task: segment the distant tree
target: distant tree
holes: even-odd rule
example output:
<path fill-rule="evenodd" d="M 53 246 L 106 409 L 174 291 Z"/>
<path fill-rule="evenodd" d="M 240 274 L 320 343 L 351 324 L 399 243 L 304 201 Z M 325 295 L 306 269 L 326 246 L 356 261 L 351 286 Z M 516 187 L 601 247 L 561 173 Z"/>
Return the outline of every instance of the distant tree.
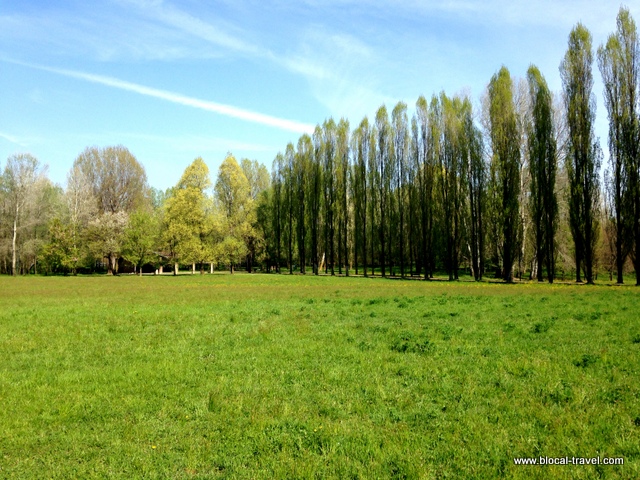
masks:
<path fill-rule="evenodd" d="M 294 229 L 296 205 L 296 189 L 294 183 L 295 150 L 293 145 L 290 141 L 286 147 L 284 157 L 284 202 L 286 214 L 285 219 L 286 231 L 285 229 L 287 249 L 287 261 L 289 269 L 289 273 L 293 275 L 293 255 Z"/>
<path fill-rule="evenodd" d="M 584 263 L 586 282 L 592 284 L 594 280 L 593 269 L 598 227 L 597 216 L 599 201 L 599 189 L 600 149 L 594 134 L 595 108 L 595 98 L 592 92 L 593 83 L 592 68 L 593 58 L 591 46 L 592 42 L 591 33 L 579 22 L 570 33 L 568 49 L 560 66 L 560 70 L 564 91 L 569 131 L 568 153 L 566 159 L 566 166 L 569 182 L 570 225 L 575 247 L 576 281 L 581 282 L 580 270 Z"/>
<path fill-rule="evenodd" d="M 381 106 L 376 113 L 375 128 L 376 141 L 375 156 L 375 163 L 376 173 L 375 177 L 377 190 L 376 194 L 377 206 L 379 218 L 378 223 L 378 235 L 381 272 L 382 276 L 386 277 L 386 268 L 387 264 L 390 260 L 390 256 L 388 250 L 390 247 L 390 240 L 389 235 L 390 227 L 391 207 L 390 202 L 391 198 L 391 186 L 393 175 L 393 158 L 392 129 L 389 123 L 387 110 L 385 106 Z"/>
<path fill-rule="evenodd" d="M 319 275 L 319 250 L 320 220 L 323 189 L 322 167 L 323 163 L 323 134 L 320 126 L 316 126 L 312 137 L 313 149 L 313 153 L 309 170 L 308 188 L 308 192 L 306 196 L 308 199 L 308 215 L 310 228 L 311 244 L 311 252 L 313 271 L 315 275 Z"/>
<path fill-rule="evenodd" d="M 640 192 L 638 183 L 640 179 L 640 128 L 637 107 L 639 92 L 640 47 L 635 23 L 627 8 L 621 7 L 617 19 L 617 31 L 609 36 L 606 44 L 600 46 L 597 53 L 599 67 L 604 81 L 604 98 L 609 117 L 609 145 L 611 176 L 607 186 L 611 191 L 610 207 L 614 223 L 615 263 L 618 283 L 623 283 L 623 270 L 626 257 L 631 250 L 636 272 L 636 281 L 640 286 L 640 257 L 637 251 L 640 240 Z"/>
<path fill-rule="evenodd" d="M 227 235 L 217 246 L 218 252 L 218 257 L 220 261 L 229 266 L 230 272 L 232 275 L 234 272 L 234 266 L 242 261 L 243 257 L 245 257 L 248 251 L 245 244 L 242 240 Z"/>
<path fill-rule="evenodd" d="M 424 271 L 424 278 L 428 279 L 433 273 L 433 237 L 434 213 L 434 201 L 433 197 L 436 166 L 439 155 L 439 141 L 440 137 L 437 111 L 439 106 L 437 98 L 433 97 L 430 107 L 425 98 L 420 96 L 416 104 L 416 114 L 417 120 L 414 152 L 414 168 L 417 172 L 417 193 L 420 209 L 420 249 L 421 267 Z"/>
<path fill-rule="evenodd" d="M 142 275 L 142 266 L 147 263 L 151 262 L 155 263 L 158 257 L 157 252 L 159 229 L 157 218 L 151 211 L 141 209 L 134 212 L 129 216 L 129 221 L 126 229 L 124 233 L 124 240 L 122 252 L 122 257 L 135 265 L 140 276 Z"/>
<path fill-rule="evenodd" d="M 298 249 L 298 261 L 301 274 L 306 274 L 307 252 L 306 248 L 307 240 L 307 234 L 308 218 L 307 213 L 308 207 L 307 196 L 309 192 L 309 187 L 310 171 L 312 166 L 313 148 L 313 144 L 310 136 L 305 134 L 298 141 L 293 175 L 295 194 L 296 237 Z"/>
<path fill-rule="evenodd" d="M 17 154 L 9 157 L 4 170 L 3 179 L 4 196 L 9 219 L 12 225 L 11 239 L 11 269 L 12 275 L 17 276 L 17 263 L 18 253 L 17 249 L 18 241 L 18 232 L 27 217 L 27 207 L 38 194 L 37 190 L 43 187 L 44 172 L 37 159 L 30 154 Z"/>
<path fill-rule="evenodd" d="M 520 161 L 519 138 L 517 130 L 515 108 L 513 98 L 513 84 L 508 69 L 503 66 L 492 78 L 489 84 L 489 110 L 490 132 L 494 178 L 498 204 L 497 217 L 497 224 L 501 234 L 501 248 L 503 260 L 503 279 L 509 283 L 513 282 L 513 267 L 520 244 L 520 214 L 519 210 L 520 178 Z"/>
<path fill-rule="evenodd" d="M 529 163 L 531 182 L 531 190 L 530 205 L 535 234 L 535 246 L 538 282 L 543 280 L 543 265 L 546 266 L 549 284 L 553 282 L 555 274 L 555 235 L 557 228 L 558 206 L 556 195 L 557 148 L 554 130 L 552 97 L 545 80 L 538 68 L 532 65 L 529 69 L 527 75 L 529 87 L 531 110 L 528 137 Z"/>
<path fill-rule="evenodd" d="M 369 194 L 369 187 L 368 182 L 369 176 L 368 172 L 369 154 L 370 130 L 367 117 L 365 117 L 353 134 L 352 139 L 352 150 L 354 157 L 352 188 L 353 192 L 354 206 L 354 230 L 355 246 L 354 251 L 355 257 L 356 275 L 358 272 L 358 258 L 362 260 L 364 277 L 368 276 L 367 270 L 368 266 L 367 259 L 367 218 Z"/>
<path fill-rule="evenodd" d="M 174 189 L 171 197 L 166 200 L 164 211 L 164 243 L 168 247 L 174 262 L 174 275 L 177 274 L 179 262 L 185 262 L 194 264 L 199 261 L 203 274 L 203 263 L 213 254 L 207 240 L 209 234 L 210 224 L 207 220 L 208 199 L 204 191 L 210 187 L 209 169 L 201 158 L 196 158 L 185 170 L 181 178 Z"/>
<path fill-rule="evenodd" d="M 125 232 L 128 225 L 128 215 L 125 211 L 115 212 L 107 212 L 94 220 L 90 221 L 86 232 L 86 236 L 89 249 L 94 258 L 99 259 L 108 258 L 108 275 L 114 275 L 117 271 L 117 262 L 123 249 Z"/>
<path fill-rule="evenodd" d="M 115 213 L 120 211 L 131 212 L 142 205 L 148 199 L 148 190 L 146 173 L 143 167 L 131 153 L 124 146 L 104 147 L 106 148 L 89 147 L 78 156 L 74 163 L 74 168 L 78 168 L 86 178 L 92 187 L 93 193 L 97 200 L 99 211 L 104 212 L 110 212 Z"/>
<path fill-rule="evenodd" d="M 280 273 L 282 237 L 284 210 L 283 192 L 284 176 L 284 156 L 279 152 L 273 162 L 272 185 L 273 193 L 271 197 L 272 205 L 271 210 L 273 211 L 271 216 L 275 247 L 275 265 L 277 273 Z"/>
<path fill-rule="evenodd" d="M 459 97 L 449 98 L 443 92 L 440 97 L 441 111 L 441 146 L 439 158 L 439 183 L 443 213 L 444 235 L 446 239 L 446 247 L 445 266 L 450 280 L 458 280 L 462 238 L 462 226 L 466 210 L 467 181 L 469 154 L 469 147 L 465 129 L 465 117 L 471 114 L 471 105 L 468 99 L 463 99 Z"/>
<path fill-rule="evenodd" d="M 393 146 L 395 165 L 394 171 L 395 175 L 394 183 L 399 224 L 397 230 L 397 242 L 401 276 L 404 278 L 405 274 L 406 250 L 407 237 L 405 232 L 407 219 L 406 210 L 408 187 L 407 179 L 408 175 L 409 141 L 409 132 L 407 112 L 407 105 L 403 102 L 399 102 L 394 108 L 392 112 Z"/>
<path fill-rule="evenodd" d="M 90 221 L 96 218 L 98 213 L 98 208 L 97 201 L 93 193 L 92 186 L 86 176 L 79 167 L 73 166 L 67 175 L 67 185 L 64 193 L 65 213 L 61 218 L 70 228 L 69 233 L 69 239 L 72 243 L 70 248 L 74 251 L 72 258 L 72 264 L 68 266 L 74 275 L 86 255 L 86 246 L 83 241 L 86 230 Z"/>
<path fill-rule="evenodd" d="M 250 196 L 255 202 L 262 191 L 266 190 L 270 184 L 270 177 L 267 168 L 262 164 L 255 160 L 243 159 L 241 161 L 241 167 L 243 172 L 249 183 L 250 189 Z"/>
<path fill-rule="evenodd" d="M 256 208 L 260 194 L 270 187 L 270 176 L 266 167 L 255 160 L 242 159 L 240 163 L 243 172 L 249 183 L 250 189 L 250 195 L 253 202 L 254 208 Z M 253 235 L 247 238 L 247 245 L 248 253 L 246 259 L 247 271 L 251 272 L 254 264 L 264 247 L 264 238 L 258 225 L 254 223 L 253 228 Z M 254 217 L 257 222 L 257 216 Z"/>
<path fill-rule="evenodd" d="M 69 271 L 75 272 L 79 255 L 79 250 L 77 241 L 74 237 L 73 226 L 68 223 L 64 223 L 57 217 L 52 220 L 49 226 L 49 242 L 44 246 L 42 254 L 46 263 L 53 272 L 63 272 L 66 276 Z"/>
<path fill-rule="evenodd" d="M 221 212 L 223 221 L 224 240 L 218 246 L 220 256 L 229 266 L 230 272 L 234 273 L 234 266 L 248 254 L 247 239 L 254 235 L 255 215 L 254 203 L 251 197 L 251 188 L 246 176 L 233 155 L 228 154 L 220 167 L 214 190 L 217 204 Z"/>
<path fill-rule="evenodd" d="M 331 275 L 335 275 L 335 237 L 336 187 L 337 127 L 334 120 L 331 118 L 324 122 L 322 130 L 322 149 L 323 157 L 322 169 L 324 208 L 324 248 L 326 257 L 325 266 L 325 273 L 327 273 L 330 265 Z"/>
<path fill-rule="evenodd" d="M 467 106 L 462 112 L 463 134 L 466 144 L 466 151 L 467 159 L 465 163 L 467 174 L 469 205 L 469 217 L 470 222 L 469 247 L 471 254 L 471 263 L 472 273 L 476 281 L 482 280 L 485 266 L 485 224 L 487 188 L 487 170 L 484 158 L 484 150 L 482 134 L 474 122 L 470 102 L 466 99 Z"/>
<path fill-rule="evenodd" d="M 350 132 L 349 122 L 343 118 L 338 123 L 336 132 L 335 169 L 335 206 L 337 229 L 336 239 L 338 244 L 338 273 L 342 274 L 342 268 L 344 264 L 346 276 L 349 276 L 349 252 L 348 243 L 349 221 L 349 210 L 348 205 L 349 197 L 348 193 L 349 189 L 349 158 L 350 154 L 349 145 Z"/>

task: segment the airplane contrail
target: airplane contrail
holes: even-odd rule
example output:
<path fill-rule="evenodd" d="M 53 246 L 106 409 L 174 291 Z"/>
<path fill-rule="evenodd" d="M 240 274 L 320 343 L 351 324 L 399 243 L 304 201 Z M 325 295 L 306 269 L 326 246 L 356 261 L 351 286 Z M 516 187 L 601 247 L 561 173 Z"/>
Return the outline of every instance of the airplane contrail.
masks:
<path fill-rule="evenodd" d="M 78 79 L 144 95 L 183 105 L 192 107 L 247 121 L 298 133 L 312 133 L 315 127 L 304 123 L 280 118 L 240 108 L 211 101 L 196 98 L 177 93 L 146 86 L 122 80 L 112 77 L 93 74 L 77 71 L 50 67 L 8 60 L 3 60 L 8 62 L 72 78 Z"/>

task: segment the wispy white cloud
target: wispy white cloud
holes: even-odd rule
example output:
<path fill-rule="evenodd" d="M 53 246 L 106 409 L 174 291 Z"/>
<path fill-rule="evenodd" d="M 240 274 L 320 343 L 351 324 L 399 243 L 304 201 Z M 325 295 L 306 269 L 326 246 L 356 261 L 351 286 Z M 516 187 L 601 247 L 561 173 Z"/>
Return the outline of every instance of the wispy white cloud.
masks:
<path fill-rule="evenodd" d="M 314 96 L 336 117 L 346 117 L 354 119 L 373 113 L 372 109 L 384 103 L 390 103 L 393 99 L 383 92 L 382 81 L 386 74 L 388 64 L 373 47 L 354 35 L 334 32 L 318 25 L 312 25 L 302 34 L 296 50 L 285 57 L 275 60 L 291 71 L 302 76 L 307 80 Z"/>
<path fill-rule="evenodd" d="M 13 46 L 12 50 L 30 51 L 37 53 L 44 51 L 55 56 L 87 57 L 100 61 L 141 60 L 151 60 L 170 61 L 178 59 L 203 59 L 220 57 L 229 48 L 219 44 L 205 42 L 179 29 L 169 26 L 144 12 L 126 11 L 120 9 L 92 3 L 90 8 L 73 14 L 62 9 L 56 9 L 45 12 L 24 12 L 0 15 L 0 46 Z"/>
<path fill-rule="evenodd" d="M 534 2 L 526 0 L 486 0 L 482 1 L 472 0 L 301 0 L 309 9 L 316 10 L 338 8 L 356 8 L 361 12 L 377 12 L 384 17 L 446 17 L 476 23 L 482 23 L 492 26 L 539 26 L 569 28 L 577 22 L 582 21 L 588 28 L 596 30 L 604 29 L 611 30 L 619 4 L 589 0 L 538 0 Z"/>
<path fill-rule="evenodd" d="M 160 99 L 170 102 L 183 105 L 258 124 L 298 133 L 312 133 L 315 126 L 299 122 L 280 118 L 216 102 L 191 97 L 181 94 L 154 88 L 106 76 L 98 75 L 77 71 L 50 67 L 19 62 L 11 62 L 24 66 L 61 75 L 136 93 L 142 95 Z"/>
<path fill-rule="evenodd" d="M 1 138 L 9 142 L 23 147 L 27 146 L 27 142 L 23 139 L 19 138 L 16 136 L 2 132 L 0 132 L 0 138 Z"/>
<path fill-rule="evenodd" d="M 194 37 L 212 45 L 262 61 L 270 62 L 296 75 L 303 77 L 309 84 L 312 94 L 334 115 L 349 115 L 355 112 L 359 115 L 367 111 L 372 103 L 377 104 L 391 100 L 377 91 L 374 65 L 378 60 L 380 68 L 385 68 L 372 47 L 354 35 L 328 29 L 321 25 L 299 26 L 286 33 L 296 40 L 290 43 L 294 50 L 283 52 L 283 45 L 257 44 L 266 32 L 256 32 L 259 38 L 252 41 L 250 33 L 209 15 L 205 21 L 163 0 L 118 0 L 121 4 L 131 6 L 147 18 L 157 21 L 187 37 Z M 249 6 L 259 12 L 265 9 L 263 5 Z"/>
<path fill-rule="evenodd" d="M 120 0 L 120 3 L 132 5 L 138 8 L 140 12 L 149 18 L 155 19 L 188 35 L 196 37 L 212 44 L 239 52 L 251 54 L 264 54 L 263 49 L 228 32 L 229 28 L 225 28 L 220 25 L 214 25 L 171 5 L 159 0 L 150 1 L 140 0 Z"/>

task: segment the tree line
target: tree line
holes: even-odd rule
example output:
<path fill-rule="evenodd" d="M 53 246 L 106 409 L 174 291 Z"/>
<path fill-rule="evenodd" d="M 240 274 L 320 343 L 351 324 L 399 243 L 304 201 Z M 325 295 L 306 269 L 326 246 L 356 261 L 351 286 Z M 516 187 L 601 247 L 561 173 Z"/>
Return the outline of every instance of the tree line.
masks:
<path fill-rule="evenodd" d="M 605 84 L 605 97 L 610 123 L 609 141 L 610 159 L 601 182 L 602 150 L 594 133 L 595 105 L 592 68 L 594 56 L 590 31 L 580 23 L 570 32 L 567 51 L 560 64 L 563 92 L 554 96 L 538 67 L 531 65 L 524 79 L 514 79 L 504 66 L 490 80 L 477 113 L 467 95 L 419 97 L 410 118 L 406 104 L 400 101 L 390 112 L 382 105 L 371 120 L 366 117 L 352 128 L 347 119 L 329 119 L 275 158 L 272 169 L 272 185 L 261 202 L 265 220 L 261 224 L 266 244 L 266 259 L 272 269 L 316 273 L 433 277 L 436 271 L 444 271 L 450 280 L 458 279 L 462 268 L 479 281 L 486 273 L 509 282 L 525 276 L 551 282 L 571 271 L 578 282 L 593 283 L 599 270 L 622 283 L 624 271 L 634 269 L 640 285 L 637 249 L 640 231 L 638 80 L 638 42 L 635 24 L 627 8 L 620 8 L 616 30 L 595 53 Z"/>
<path fill-rule="evenodd" d="M 176 185 L 164 192 L 148 187 L 144 168 L 125 147 L 88 148 L 74 161 L 65 189 L 51 183 L 39 161 L 26 153 L 8 158 L 0 181 L 0 271 L 13 274 L 30 272 L 71 273 L 101 269 L 114 274 L 126 264 L 138 271 L 189 266 L 192 271 L 219 267 L 294 273 L 432 277 L 442 271 L 453 281 L 466 271 L 477 280 L 489 275 L 510 282 L 525 277 L 552 282 L 568 274 L 592 284 L 599 272 L 622 283 L 624 273 L 633 270 L 640 285 L 637 245 L 640 238 L 640 136 L 638 104 L 639 49 L 636 26 L 627 8 L 620 8 L 616 29 L 594 55 L 603 78 L 605 103 L 609 119 L 609 160 L 601 180 L 602 152 L 594 133 L 593 52 L 591 33 L 580 23 L 573 28 L 560 68 L 563 89 L 560 95 L 552 93 L 537 66 L 530 66 L 525 78 L 514 79 L 505 66 L 493 75 L 477 109 L 466 94 L 419 97 L 412 115 L 401 101 L 390 111 L 384 106 L 352 128 L 349 121 L 328 119 L 275 157 L 270 173 L 257 161 L 226 156 L 213 183 L 207 165 L 199 157 L 187 168 Z"/>
<path fill-rule="evenodd" d="M 189 265 L 194 272 L 197 264 L 203 272 L 205 264 L 231 267 L 246 262 L 250 270 L 262 241 L 257 235 L 255 200 L 260 192 L 268 188 L 269 174 L 264 166 L 245 158 L 239 163 L 230 153 L 220 167 L 213 191 L 208 167 L 201 158 L 194 160 L 185 170 L 177 184 L 163 192 L 148 186 L 145 169 L 124 146 L 102 148 L 90 146 L 77 157 L 67 177 L 66 190 L 51 183 L 46 176 L 46 169 L 30 154 L 19 154 L 9 157 L 4 170 L 0 197 L 2 207 L 0 271 L 14 275 L 21 273 L 53 273 L 72 274 L 105 270 L 109 274 L 115 274 L 125 266 L 141 274 L 145 266 L 153 271 L 170 267 L 176 275 L 180 265 Z"/>

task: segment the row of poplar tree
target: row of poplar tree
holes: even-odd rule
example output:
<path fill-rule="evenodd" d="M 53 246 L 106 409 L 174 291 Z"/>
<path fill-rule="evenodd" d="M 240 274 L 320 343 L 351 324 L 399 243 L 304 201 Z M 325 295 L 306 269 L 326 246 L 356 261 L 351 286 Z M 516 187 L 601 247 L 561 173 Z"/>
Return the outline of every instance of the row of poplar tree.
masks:
<path fill-rule="evenodd" d="M 609 139 L 610 161 L 601 183 L 602 151 L 594 135 L 595 103 L 592 68 L 594 57 L 590 32 L 580 23 L 569 34 L 568 48 L 560 65 L 563 93 L 555 98 L 538 68 L 530 66 L 525 80 L 514 81 L 504 66 L 490 79 L 479 115 L 475 115 L 469 97 L 441 95 L 418 99 L 414 113 L 409 120 L 406 103 L 398 103 L 390 113 L 382 105 L 371 122 L 365 117 L 352 132 L 347 120 L 327 120 L 310 135 L 304 135 L 273 160 L 272 185 L 263 204 L 263 225 L 267 258 L 276 269 L 338 273 L 433 276 L 436 269 L 445 271 L 450 279 L 457 279 L 462 267 L 478 280 L 488 271 L 508 282 L 528 271 L 531 277 L 552 282 L 558 276 L 558 264 L 575 272 L 575 280 L 593 283 L 600 265 L 621 283 L 629 259 L 640 285 L 640 158 L 639 97 L 638 84 L 640 56 L 636 26 L 627 8 L 620 8 L 616 30 L 596 52 L 605 87 L 605 102 L 610 119 Z"/>

